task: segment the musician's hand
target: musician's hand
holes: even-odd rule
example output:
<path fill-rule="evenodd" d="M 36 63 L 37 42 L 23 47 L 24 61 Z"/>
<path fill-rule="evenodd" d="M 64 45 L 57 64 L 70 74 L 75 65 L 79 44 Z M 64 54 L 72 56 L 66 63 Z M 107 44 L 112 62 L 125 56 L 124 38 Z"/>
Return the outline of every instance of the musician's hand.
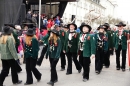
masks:
<path fill-rule="evenodd" d="M 41 40 L 39 40 L 39 42 L 44 42 Z"/>
<path fill-rule="evenodd" d="M 64 53 L 66 53 L 64 49 L 63 52 Z"/>

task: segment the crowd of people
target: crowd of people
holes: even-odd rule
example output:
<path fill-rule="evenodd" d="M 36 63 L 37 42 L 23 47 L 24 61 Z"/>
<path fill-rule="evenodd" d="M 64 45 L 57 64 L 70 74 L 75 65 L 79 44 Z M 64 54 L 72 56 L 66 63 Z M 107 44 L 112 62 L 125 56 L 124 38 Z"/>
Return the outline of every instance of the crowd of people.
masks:
<path fill-rule="evenodd" d="M 28 13 L 27 17 L 29 18 L 24 22 L 23 21 L 23 25 L 22 29 L 19 25 L 5 24 L 3 30 L 2 35 L 0 39 L 0 49 L 2 65 L 2 70 L 0 76 L 0 86 L 3 86 L 3 83 L 6 77 L 8 76 L 9 72 L 9 68 L 11 68 L 12 83 L 15 84 L 21 84 L 23 80 L 19 80 L 17 72 L 18 73 L 22 71 L 22 70 L 20 66 L 20 62 L 18 57 L 23 57 L 24 59 L 23 63 L 25 63 L 26 71 L 26 81 L 24 85 L 28 85 L 33 84 L 33 79 L 32 72 L 39 83 L 40 79 L 41 80 L 42 75 L 36 67 L 36 65 L 41 66 L 42 62 L 44 58 L 49 58 L 51 70 L 47 70 L 51 72 L 51 76 L 50 80 L 47 84 L 54 86 L 54 85 L 58 80 L 58 75 L 56 69 L 57 64 L 60 58 L 61 60 L 61 71 L 65 71 L 65 68 L 66 70 L 66 75 L 68 75 L 72 74 L 72 61 L 73 61 L 78 72 L 79 74 L 83 69 L 83 81 L 85 82 L 89 80 L 89 74 L 90 70 L 91 58 L 95 58 L 95 73 L 99 75 L 102 71 L 104 66 L 109 69 L 110 63 L 110 56 L 115 50 L 116 56 L 116 67 L 114 67 L 118 70 L 122 69 L 123 73 L 125 71 L 126 67 L 126 57 L 127 45 L 127 41 L 129 38 L 129 32 L 123 28 L 127 25 L 120 22 L 120 23 L 116 25 L 119 29 L 117 31 L 113 31 L 110 29 L 110 25 L 107 23 L 101 25 L 97 28 L 97 32 L 93 33 L 91 33 L 92 28 L 89 24 L 82 23 L 80 27 L 80 33 L 76 32 L 77 26 L 76 24 L 72 23 L 66 25 L 62 25 L 59 20 L 59 17 L 57 17 L 54 23 L 50 26 L 47 24 L 49 24 L 51 20 L 47 20 L 45 16 L 43 19 L 43 27 L 45 28 L 42 28 L 43 32 L 47 30 L 46 34 L 36 35 L 36 26 L 35 26 L 37 23 L 35 17 L 37 15 L 33 14 L 31 18 Z M 41 53 L 39 58 L 38 56 L 39 48 L 39 44 L 43 46 L 42 52 Z M 122 65 L 120 62 L 120 53 L 122 50 Z M 66 69 L 66 64 L 67 64 L 67 68 Z"/>

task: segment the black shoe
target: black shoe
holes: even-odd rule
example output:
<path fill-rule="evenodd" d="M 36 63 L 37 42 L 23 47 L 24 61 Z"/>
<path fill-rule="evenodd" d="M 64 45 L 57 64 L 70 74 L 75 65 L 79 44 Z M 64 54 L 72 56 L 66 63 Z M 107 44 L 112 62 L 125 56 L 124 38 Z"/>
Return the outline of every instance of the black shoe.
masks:
<path fill-rule="evenodd" d="M 66 73 L 66 75 L 69 75 L 73 73 L 71 73 Z"/>
<path fill-rule="evenodd" d="M 82 72 L 80 71 L 82 70 L 78 70 L 78 73 Z"/>
<path fill-rule="evenodd" d="M 95 70 L 96 74 L 100 74 L 100 71 L 96 71 Z"/>
<path fill-rule="evenodd" d="M 37 79 L 37 82 L 40 82 L 41 81 L 42 73 L 40 79 Z"/>
<path fill-rule="evenodd" d="M 52 86 L 54 86 L 54 82 L 51 81 L 46 84 L 48 84 Z"/>
<path fill-rule="evenodd" d="M 65 69 L 66 68 L 61 68 L 60 72 L 61 71 L 64 71 Z"/>
<path fill-rule="evenodd" d="M 54 83 L 58 82 L 58 80 L 55 80 Z"/>
<path fill-rule="evenodd" d="M 34 83 L 32 83 L 24 83 L 24 85 L 30 85 Z"/>
<path fill-rule="evenodd" d="M 125 69 L 122 69 L 123 72 L 125 72 Z"/>
<path fill-rule="evenodd" d="M 17 84 L 21 84 L 22 82 L 22 80 L 18 80 L 18 82 L 16 83 L 12 83 L 16 85 Z"/>
<path fill-rule="evenodd" d="M 37 66 L 42 66 L 38 63 L 36 63 Z"/>
<path fill-rule="evenodd" d="M 17 73 L 21 73 L 23 71 L 21 70 L 22 71 L 17 71 Z"/>
<path fill-rule="evenodd" d="M 120 70 L 120 68 L 115 68 L 118 70 Z"/>

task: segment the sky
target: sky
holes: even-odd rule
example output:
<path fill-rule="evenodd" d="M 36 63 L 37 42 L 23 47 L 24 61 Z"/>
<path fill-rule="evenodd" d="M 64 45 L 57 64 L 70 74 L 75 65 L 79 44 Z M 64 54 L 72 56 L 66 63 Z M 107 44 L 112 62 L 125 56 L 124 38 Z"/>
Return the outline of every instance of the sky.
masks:
<path fill-rule="evenodd" d="M 118 6 L 117 5 L 117 10 L 114 12 L 118 12 L 116 13 L 118 17 L 126 21 L 128 21 L 129 25 L 130 23 L 130 0 L 114 0 L 116 1 Z"/>

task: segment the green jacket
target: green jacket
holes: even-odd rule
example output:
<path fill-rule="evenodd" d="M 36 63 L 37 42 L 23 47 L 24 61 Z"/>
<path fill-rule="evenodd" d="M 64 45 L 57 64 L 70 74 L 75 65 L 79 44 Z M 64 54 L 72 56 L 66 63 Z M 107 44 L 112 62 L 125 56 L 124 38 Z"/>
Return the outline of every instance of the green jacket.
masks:
<path fill-rule="evenodd" d="M 108 40 L 106 41 L 104 41 L 103 46 L 103 50 L 108 51 Z M 99 33 L 96 33 L 95 36 L 95 41 L 96 47 L 97 49 L 98 37 Z M 108 37 L 107 33 L 106 32 L 105 37 L 109 38 Z"/>
<path fill-rule="evenodd" d="M 57 45 L 53 44 L 51 45 L 49 42 L 47 51 L 48 53 L 50 58 L 55 58 L 56 59 L 60 58 L 61 48 L 61 42 L 60 37 L 57 41 Z"/>
<path fill-rule="evenodd" d="M 114 32 L 110 30 L 107 31 L 108 39 L 108 49 L 111 49 L 109 48 L 113 49 L 114 48 L 113 39 L 114 35 L 113 34 Z"/>
<path fill-rule="evenodd" d="M 71 49 L 70 47 L 70 52 L 75 53 L 79 52 L 78 51 L 79 39 L 80 34 L 75 32 L 75 35 L 73 36 L 71 42 L 70 40 Z M 69 39 L 69 32 L 66 33 L 65 45 L 63 49 L 64 50 L 67 52 L 65 53 L 69 52 L 68 45 L 69 41 L 68 37 Z"/>
<path fill-rule="evenodd" d="M 13 30 L 13 33 L 12 33 L 16 43 L 15 44 L 16 50 L 18 54 L 18 46 L 20 45 L 20 41 L 18 37 L 18 33 L 17 35 L 16 30 Z"/>
<path fill-rule="evenodd" d="M 15 44 L 12 37 L 10 35 L 7 40 L 6 44 L 4 44 L 0 43 L 0 47 L 1 59 L 6 60 L 10 59 L 14 59 L 17 60 L 18 58 L 17 52 L 16 51 Z"/>
<path fill-rule="evenodd" d="M 83 57 L 89 57 L 93 54 L 95 54 L 96 47 L 95 43 L 95 39 L 93 35 L 89 34 L 88 33 L 85 37 L 83 45 Z"/>
<path fill-rule="evenodd" d="M 46 34 L 43 38 L 42 36 L 42 40 L 44 45 L 48 45 L 48 41 L 50 34 Z"/>
<path fill-rule="evenodd" d="M 60 36 L 61 44 L 62 48 L 61 46 L 62 50 L 61 48 L 62 52 L 65 45 L 66 33 L 65 31 L 61 30 L 60 31 Z"/>
<path fill-rule="evenodd" d="M 25 46 L 24 57 L 27 58 L 32 58 L 37 59 L 38 55 L 39 48 L 39 44 L 36 38 L 32 38 L 32 44 L 29 46 L 28 44 L 27 46 L 25 42 Z"/>
<path fill-rule="evenodd" d="M 126 50 L 127 48 L 127 35 L 130 33 L 126 30 L 123 30 L 121 37 L 122 42 L 121 40 L 122 50 Z M 114 35 L 114 39 L 115 45 L 114 43 L 115 47 L 116 51 L 117 50 L 119 45 L 118 46 L 119 40 L 119 33 L 118 35 L 119 31 L 116 31 Z"/>

